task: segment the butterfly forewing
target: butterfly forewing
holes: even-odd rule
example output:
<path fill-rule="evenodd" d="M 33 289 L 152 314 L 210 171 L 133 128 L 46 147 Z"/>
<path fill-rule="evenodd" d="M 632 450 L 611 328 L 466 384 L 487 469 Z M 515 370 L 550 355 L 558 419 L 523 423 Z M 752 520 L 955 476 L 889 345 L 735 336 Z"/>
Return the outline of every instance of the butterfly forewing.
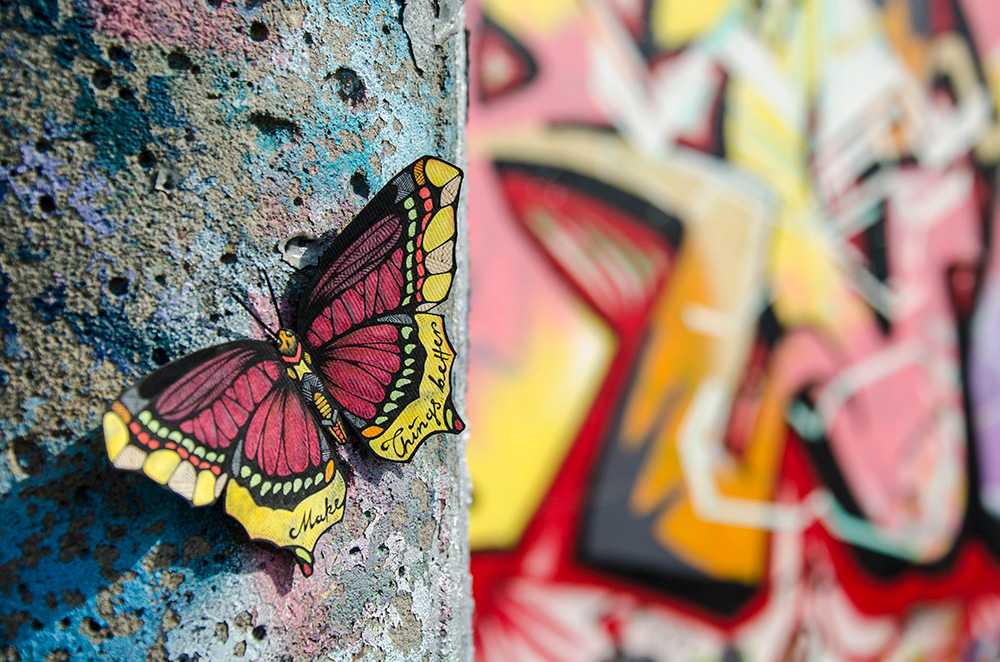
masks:
<path fill-rule="evenodd" d="M 108 455 L 114 465 L 121 469 L 142 471 L 155 481 L 179 494 L 197 506 L 212 504 L 220 495 L 229 477 L 229 464 L 251 413 L 272 388 L 280 366 L 280 360 L 273 348 L 263 342 L 237 341 L 195 352 L 152 373 L 119 396 L 104 419 L 105 439 Z"/>
<path fill-rule="evenodd" d="M 342 407 L 346 418 L 376 454 L 389 460 L 407 461 L 424 438 L 436 432 L 461 430 L 463 426 L 451 402 L 450 370 L 455 355 L 445 334 L 442 317 L 424 312 L 436 307 L 449 293 L 455 269 L 455 211 L 463 174 L 458 168 L 432 157 L 422 157 L 390 181 L 334 241 L 322 259 L 299 305 L 299 333 L 329 391 Z"/>

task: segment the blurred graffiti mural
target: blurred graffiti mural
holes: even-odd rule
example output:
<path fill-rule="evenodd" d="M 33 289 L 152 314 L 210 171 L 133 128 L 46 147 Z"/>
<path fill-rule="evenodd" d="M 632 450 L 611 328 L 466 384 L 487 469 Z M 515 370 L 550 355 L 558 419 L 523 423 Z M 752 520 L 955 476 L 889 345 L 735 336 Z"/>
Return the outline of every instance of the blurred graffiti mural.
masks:
<path fill-rule="evenodd" d="M 470 7 L 470 201 L 472 269 L 469 460 L 474 489 L 470 523 L 478 659 L 575 661 L 1000 659 L 1000 261 L 993 246 L 1000 134 L 995 108 L 1000 95 L 1000 6 L 988 0 L 703 0 L 552 0 L 544 3 L 483 0 Z"/>

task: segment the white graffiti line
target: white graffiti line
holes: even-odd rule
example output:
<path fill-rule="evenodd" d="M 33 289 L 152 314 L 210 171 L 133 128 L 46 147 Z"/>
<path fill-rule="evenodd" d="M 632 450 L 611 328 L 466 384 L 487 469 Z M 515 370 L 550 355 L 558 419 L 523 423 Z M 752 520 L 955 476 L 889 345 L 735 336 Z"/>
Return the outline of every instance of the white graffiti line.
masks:
<path fill-rule="evenodd" d="M 703 521 L 773 531 L 800 531 L 818 520 L 835 536 L 856 546 L 913 561 L 921 560 L 923 549 L 913 542 L 914 537 L 940 537 L 939 526 L 915 527 L 901 533 L 884 530 L 843 510 L 833 495 L 824 488 L 816 488 L 795 505 L 783 505 L 764 500 L 725 496 L 720 493 L 713 477 L 713 463 L 726 452 L 723 447 L 723 429 L 731 403 L 731 395 L 719 378 L 707 378 L 699 384 L 678 431 L 678 454 L 683 476 L 693 510 Z M 875 366 L 875 373 L 882 367 Z"/>
<path fill-rule="evenodd" d="M 699 303 L 692 303 L 685 306 L 681 313 L 682 321 L 691 330 L 704 335 L 722 339 L 727 338 L 738 338 L 744 335 L 748 330 L 755 326 L 761 315 L 777 298 L 771 288 L 766 287 L 764 279 L 758 279 L 739 300 L 736 306 L 729 310 L 715 308 Z"/>
<path fill-rule="evenodd" d="M 892 345 L 844 368 L 821 391 L 816 402 L 816 407 L 828 428 L 832 427 L 835 419 L 843 405 L 858 392 L 912 365 L 920 365 L 922 360 L 926 358 L 927 350 L 924 343 L 915 340 Z"/>
<path fill-rule="evenodd" d="M 614 123 L 629 144 L 652 160 L 664 158 L 671 152 L 678 136 L 695 128 L 705 115 L 712 100 L 713 85 L 706 83 L 718 79 L 710 56 L 698 47 L 689 47 L 672 62 L 651 74 L 634 41 L 619 20 L 599 0 L 585 0 L 584 9 L 588 22 L 591 61 L 589 83 L 594 100 Z"/>
<path fill-rule="evenodd" d="M 824 505 L 824 497 L 806 497 L 801 504 L 792 506 L 778 505 L 768 501 L 723 496 L 719 492 L 713 479 L 713 464 L 720 453 L 724 453 L 722 446 L 722 431 L 730 409 L 731 395 L 719 378 L 708 378 L 700 383 L 678 431 L 678 454 L 687 489 L 695 512 L 702 520 L 766 530 L 801 530 L 810 524 Z"/>

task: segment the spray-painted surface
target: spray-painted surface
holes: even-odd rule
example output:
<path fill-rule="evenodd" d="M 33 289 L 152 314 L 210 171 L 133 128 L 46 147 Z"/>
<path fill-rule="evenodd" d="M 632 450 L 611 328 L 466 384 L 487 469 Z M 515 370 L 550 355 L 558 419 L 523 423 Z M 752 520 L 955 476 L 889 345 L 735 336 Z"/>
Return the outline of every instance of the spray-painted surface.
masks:
<path fill-rule="evenodd" d="M 988 0 L 612 0 L 482 1 L 471 11 L 470 195 L 473 207 L 470 390 L 473 574 L 475 583 L 477 655 L 482 661 L 997 660 L 1000 652 L 1000 385 L 997 196 L 1000 5 Z"/>
<path fill-rule="evenodd" d="M 455 35 L 462 19 L 456 7 L 392 2 L 295 2 L 39 0 L 0 4 L 0 244 L 0 440 L 5 459 L 0 469 L 0 655 L 5 659 L 295 659 L 462 659 L 469 655 L 462 439 L 437 437 L 407 466 L 390 466 L 353 448 L 340 450 L 347 471 L 348 503 L 344 521 L 319 540 L 314 577 L 304 580 L 287 553 L 247 542 L 241 528 L 217 507 L 197 510 L 147 480 L 111 470 L 102 448 L 99 419 L 111 397 L 151 369 L 200 347 L 261 333 L 228 294 L 237 293 L 274 323 L 258 270 L 265 269 L 293 302 L 317 250 L 302 238 L 319 237 L 321 248 L 392 174 L 421 154 L 438 154 L 460 163 L 465 47 Z M 464 335 L 464 258 L 459 256 L 459 285 L 446 312 L 461 355 Z"/>

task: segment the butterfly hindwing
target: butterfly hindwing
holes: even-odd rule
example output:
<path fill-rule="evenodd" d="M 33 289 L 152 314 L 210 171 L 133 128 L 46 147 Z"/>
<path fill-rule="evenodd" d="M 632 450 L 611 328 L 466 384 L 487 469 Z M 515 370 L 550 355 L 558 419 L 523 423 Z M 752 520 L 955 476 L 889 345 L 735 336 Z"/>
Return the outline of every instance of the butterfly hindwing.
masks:
<path fill-rule="evenodd" d="M 306 573 L 311 572 L 312 554 L 319 537 L 343 516 L 346 493 L 346 484 L 324 434 L 294 381 L 283 374 L 277 385 L 261 402 L 251 416 L 243 437 L 234 454 L 232 466 L 233 477 L 226 493 L 226 511 L 241 522 L 251 537 L 291 549 L 299 558 Z"/>
<path fill-rule="evenodd" d="M 357 328 L 314 350 L 313 361 L 334 399 L 343 406 L 345 417 L 360 434 L 373 452 L 387 460 L 408 461 L 419 444 L 429 435 L 438 432 L 461 430 L 465 426 L 455 412 L 450 393 L 450 374 L 455 354 L 445 333 L 443 317 L 427 313 L 418 313 L 413 316 L 396 314 Z"/>
<path fill-rule="evenodd" d="M 454 352 L 446 337 L 442 317 L 427 312 L 444 300 L 450 291 L 455 270 L 456 209 L 462 178 L 461 170 L 439 159 L 424 156 L 402 171 L 386 185 L 330 245 L 299 304 L 299 332 L 332 396 L 343 408 L 346 418 L 377 455 L 395 461 L 407 461 L 422 441 L 434 432 L 459 431 L 464 427 L 451 402 L 450 375 Z"/>

